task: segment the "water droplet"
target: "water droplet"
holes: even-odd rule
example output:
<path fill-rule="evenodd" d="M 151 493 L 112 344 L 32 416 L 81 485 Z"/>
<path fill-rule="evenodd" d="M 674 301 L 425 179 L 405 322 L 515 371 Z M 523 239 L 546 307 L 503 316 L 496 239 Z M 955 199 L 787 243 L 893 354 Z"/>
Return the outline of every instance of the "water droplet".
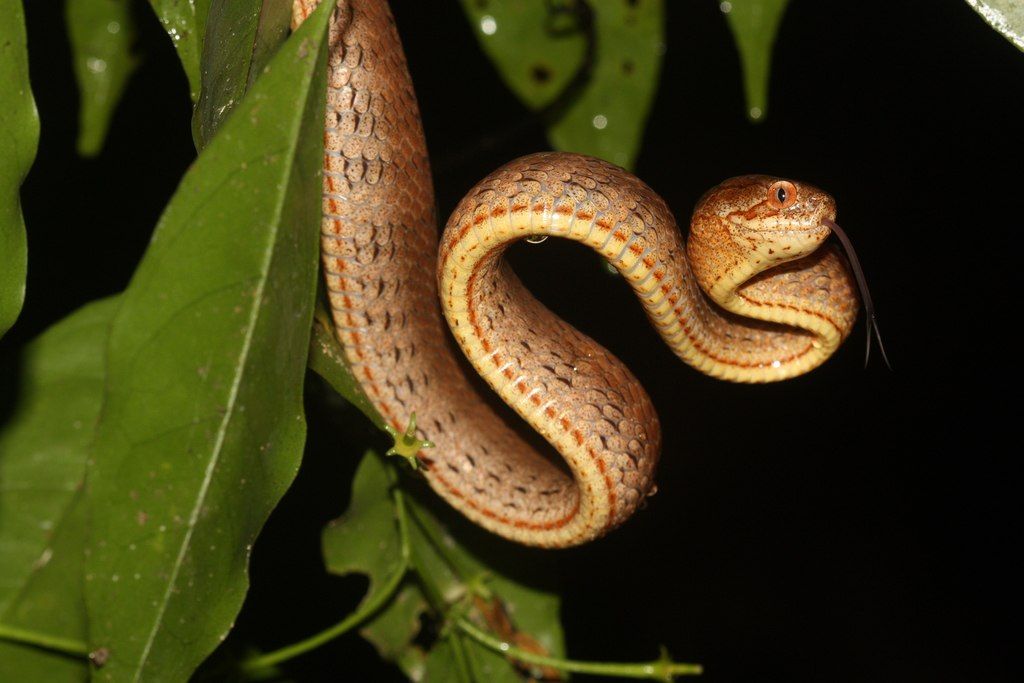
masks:
<path fill-rule="evenodd" d="M 105 29 L 111 34 L 116 34 L 120 32 L 121 26 L 119 22 L 115 21 L 109 21 Z"/>
<path fill-rule="evenodd" d="M 602 130 L 607 127 L 608 121 L 607 117 L 602 114 L 598 114 L 593 117 L 592 122 L 594 127 L 599 130 Z"/>
<path fill-rule="evenodd" d="M 728 1 L 722 1 L 719 6 L 721 12 L 726 14 L 730 12 L 732 8 L 732 3 Z"/>
<path fill-rule="evenodd" d="M 525 238 L 525 241 L 531 244 L 538 244 L 542 243 L 548 239 L 548 235 L 532 235 Z"/>
<path fill-rule="evenodd" d="M 86 64 L 90 72 L 97 73 L 102 73 L 106 71 L 107 67 L 107 61 L 96 57 L 87 59 Z"/>
<path fill-rule="evenodd" d="M 749 114 L 752 119 L 759 119 L 762 117 L 763 113 L 760 107 L 750 107 Z"/>
<path fill-rule="evenodd" d="M 480 21 L 480 27 L 482 32 L 486 35 L 492 35 L 496 33 L 497 29 L 497 23 L 494 17 L 490 15 L 484 15 Z"/>

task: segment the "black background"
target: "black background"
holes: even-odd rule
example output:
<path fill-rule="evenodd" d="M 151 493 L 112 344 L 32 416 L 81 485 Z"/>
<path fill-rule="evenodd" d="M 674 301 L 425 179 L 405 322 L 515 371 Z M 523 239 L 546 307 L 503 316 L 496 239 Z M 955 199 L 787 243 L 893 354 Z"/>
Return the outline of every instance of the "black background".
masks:
<path fill-rule="evenodd" d="M 647 659 L 664 643 L 677 658 L 702 662 L 714 681 L 1002 681 L 1020 675 L 1019 634 L 1007 626 L 1018 616 L 1021 523 L 1016 460 L 1020 413 L 1011 409 L 1019 364 L 1017 281 L 1024 56 L 958 0 L 791 3 L 776 44 L 768 119 L 756 126 L 745 119 L 738 59 L 716 1 L 668 2 L 667 55 L 637 171 L 684 218 L 701 192 L 732 174 L 763 172 L 803 179 L 831 191 L 867 271 L 895 372 L 863 364 L 863 322 L 833 360 L 807 377 L 770 387 L 733 386 L 710 380 L 682 365 L 662 346 L 624 285 L 579 248 L 554 242 L 514 250 L 518 271 L 553 309 L 605 344 L 635 371 L 659 407 L 665 433 L 658 494 L 636 518 L 606 540 L 556 553 L 520 548 L 458 525 L 457 532 L 508 568 L 530 567 L 543 583 L 561 592 L 569 653 L 581 659 Z M 28 2 L 27 13 L 33 83 L 43 123 L 39 157 L 22 193 L 31 246 L 26 311 L 0 347 L 5 376 L 15 368 L 19 346 L 84 302 L 123 290 L 167 199 L 193 155 L 186 84 L 168 40 L 144 6 L 139 10 L 141 67 L 131 81 L 102 156 L 86 161 L 74 155 L 76 100 L 59 3 Z M 329 625 L 349 611 L 364 587 L 360 579 L 329 579 L 319 566 L 318 530 L 345 508 L 349 482 L 362 446 L 383 443 L 351 410 L 339 409 L 316 384 L 309 394 L 310 443 L 302 473 L 255 547 L 252 590 L 235 637 L 270 649 Z M 395 3 L 433 155 L 442 217 L 478 178 L 512 157 L 547 147 L 540 125 L 515 128 L 528 114 L 504 87 L 479 49 L 456 1 Z M 301 680 L 401 678 L 354 635 L 295 662 L 287 670 Z M 9 414 L 14 393 L 3 391 L 0 414 Z"/>

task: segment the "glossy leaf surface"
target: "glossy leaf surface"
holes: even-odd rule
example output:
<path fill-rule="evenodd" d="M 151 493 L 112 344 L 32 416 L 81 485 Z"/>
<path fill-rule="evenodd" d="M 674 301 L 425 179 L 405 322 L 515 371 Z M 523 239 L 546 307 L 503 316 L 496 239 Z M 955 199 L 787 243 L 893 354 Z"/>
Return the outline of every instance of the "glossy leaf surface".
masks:
<path fill-rule="evenodd" d="M 772 52 L 778 29 L 789 0 L 735 0 L 731 2 L 721 2 L 719 6 L 732 32 L 740 55 L 747 106 L 747 115 L 753 122 L 762 119 L 767 112 L 768 90 Z"/>
<path fill-rule="evenodd" d="M 80 154 L 93 157 L 101 150 L 114 111 L 120 99 L 126 84 L 137 63 L 131 52 L 135 36 L 135 28 L 129 0 L 73 0 L 66 3 L 66 14 L 74 71 L 79 91 L 79 126 L 77 147 Z"/>
<path fill-rule="evenodd" d="M 641 146 L 644 129 L 657 86 L 664 45 L 664 6 L 662 0 L 639 0 L 635 2 L 543 3 L 530 0 L 495 0 L 485 3 L 463 0 L 464 9 L 482 46 L 511 90 L 530 108 L 544 111 L 549 139 L 556 149 L 594 155 L 630 169 Z"/>
<path fill-rule="evenodd" d="M 186 74 L 193 102 L 198 100 L 201 84 L 200 60 L 202 53 L 207 17 L 210 8 L 211 0 L 149 0 L 150 5 L 172 41 Z"/>
<path fill-rule="evenodd" d="M 87 305 L 46 331 L 26 348 L 17 410 L 0 433 L 0 624 L 82 642 L 86 637 L 85 610 L 81 581 L 85 519 L 80 493 L 88 454 L 101 405 L 104 376 L 104 355 L 109 326 L 119 303 L 114 298 Z M 33 680 L 62 681 L 82 680 L 89 675 L 85 662 L 32 647 L 0 641 L 0 681 Z"/>
<path fill-rule="evenodd" d="M 109 647 L 110 659 L 94 676 L 102 680 L 185 680 L 228 633 L 246 592 L 248 560 L 252 541 L 298 471 L 305 435 L 302 392 L 316 279 L 327 27 L 331 6 L 324 5 L 286 42 L 262 77 L 184 178 L 159 223 L 149 248 L 124 295 L 111 331 L 104 410 L 86 486 L 91 529 L 86 568 L 86 593 L 92 648 Z"/>
<path fill-rule="evenodd" d="M 27 269 L 27 246 L 24 221 L 21 210 L 20 187 L 34 160 L 39 137 L 39 120 L 29 81 L 29 72 L 23 9 L 20 0 L 0 0 L 0 70 L 0 148 L 0 338 L 13 325 L 21 310 L 24 300 Z"/>
<path fill-rule="evenodd" d="M 211 0 L 201 62 L 201 88 L 193 119 L 193 134 L 197 149 L 202 149 L 255 81 L 288 34 L 291 3 L 278 0 Z"/>

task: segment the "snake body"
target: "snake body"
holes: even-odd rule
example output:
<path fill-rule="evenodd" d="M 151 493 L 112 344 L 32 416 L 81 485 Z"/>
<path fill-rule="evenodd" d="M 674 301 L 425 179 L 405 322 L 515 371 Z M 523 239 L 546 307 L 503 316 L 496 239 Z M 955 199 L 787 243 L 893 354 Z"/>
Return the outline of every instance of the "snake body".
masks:
<path fill-rule="evenodd" d="M 656 330 L 683 361 L 706 374 L 738 382 L 771 382 L 801 374 L 825 361 L 849 333 L 859 308 L 853 282 L 842 256 L 824 243 L 836 210 L 831 197 L 809 185 L 763 176 L 736 177 L 707 192 L 695 209 L 686 244 L 664 200 L 635 176 L 601 160 L 574 154 L 540 153 L 517 159 L 480 181 L 456 207 L 438 244 L 432 182 L 423 130 L 397 30 L 385 1 L 341 0 L 332 19 L 325 135 L 322 260 L 337 338 L 357 379 L 382 416 L 399 432 L 416 413 L 419 436 L 436 444 L 419 455 L 431 487 L 474 522 L 509 539 L 534 546 L 565 547 L 596 539 L 627 519 L 651 491 L 660 448 L 660 427 L 652 402 L 631 372 L 604 348 L 550 312 L 528 292 L 501 257 L 508 245 L 527 237 L 555 236 L 587 244 L 611 263 L 635 291 Z M 469 362 L 498 395 L 555 448 L 565 466 L 511 429 L 464 370 L 443 319 Z M 295 0 L 293 24 L 297 25 L 318 5 L 317 0 Z"/>

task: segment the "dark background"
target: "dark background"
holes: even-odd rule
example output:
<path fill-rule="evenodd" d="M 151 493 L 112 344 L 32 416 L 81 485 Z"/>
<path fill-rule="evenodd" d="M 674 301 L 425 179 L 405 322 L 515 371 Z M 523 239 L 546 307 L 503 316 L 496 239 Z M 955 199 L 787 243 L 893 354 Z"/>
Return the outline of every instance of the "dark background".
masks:
<path fill-rule="evenodd" d="M 531 567 L 563 595 L 563 617 L 570 655 L 583 659 L 650 659 L 662 643 L 679 659 L 702 662 L 713 681 L 1003 681 L 1020 676 L 1019 633 L 1006 625 L 1018 618 L 1021 521 L 1014 453 L 1020 454 L 1018 409 L 1010 413 L 1019 365 L 1018 312 L 1010 300 L 1018 283 L 1024 56 L 958 0 L 833 2 L 793 0 L 776 43 L 768 118 L 758 126 L 746 121 L 737 55 L 716 1 L 668 2 L 667 50 L 659 90 L 636 171 L 685 219 L 699 194 L 732 174 L 763 172 L 803 179 L 831 191 L 867 270 L 894 372 L 874 360 L 863 370 L 863 322 L 833 360 L 807 377 L 772 386 L 734 386 L 707 379 L 679 363 L 659 341 L 623 283 L 606 275 L 592 255 L 554 240 L 512 254 L 524 278 L 552 308 L 609 347 L 635 371 L 659 407 L 665 433 L 658 494 L 634 520 L 608 538 L 582 548 L 554 553 L 520 548 L 458 525 L 458 534 L 506 567 Z M 31 246 L 26 311 L 0 347 L 4 375 L 15 368 L 19 346 L 86 301 L 123 290 L 161 211 L 193 155 L 186 84 L 167 38 L 145 8 L 139 8 L 141 69 L 133 76 L 101 157 L 87 161 L 74 155 L 76 96 L 59 4 L 28 2 L 27 14 L 33 82 L 43 123 L 39 157 L 22 193 Z M 297 639 L 347 614 L 363 590 L 362 580 L 326 578 L 319 564 L 319 530 L 344 509 L 353 468 L 364 445 L 382 443 L 365 422 L 310 383 L 310 445 L 302 472 L 255 548 L 252 591 L 235 636 L 268 649 Z M 455 0 L 394 3 L 432 148 L 442 217 L 477 179 L 511 157 L 546 148 L 542 129 L 504 87 L 481 52 Z M 288 666 L 300 680 L 400 679 L 363 641 L 352 635 Z M 584 304 L 606 298 L 614 316 Z M 13 393 L 2 392 L 0 417 L 9 413 Z"/>

